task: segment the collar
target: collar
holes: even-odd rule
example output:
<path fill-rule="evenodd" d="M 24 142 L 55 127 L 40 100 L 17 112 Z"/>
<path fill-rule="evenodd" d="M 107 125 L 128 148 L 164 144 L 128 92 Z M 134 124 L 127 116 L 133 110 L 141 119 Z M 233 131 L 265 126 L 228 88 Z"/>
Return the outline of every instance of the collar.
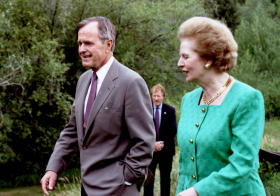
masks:
<path fill-rule="evenodd" d="M 160 106 L 158 106 L 159 109 L 163 109 L 162 108 L 163 103 L 162 102 Z M 154 110 L 155 110 L 157 106 L 155 106 L 154 102 L 153 105 Z"/>
<path fill-rule="evenodd" d="M 103 81 L 111 66 L 115 58 L 112 56 L 107 63 L 103 66 L 96 72 L 98 79 L 98 80 L 102 82 Z"/>

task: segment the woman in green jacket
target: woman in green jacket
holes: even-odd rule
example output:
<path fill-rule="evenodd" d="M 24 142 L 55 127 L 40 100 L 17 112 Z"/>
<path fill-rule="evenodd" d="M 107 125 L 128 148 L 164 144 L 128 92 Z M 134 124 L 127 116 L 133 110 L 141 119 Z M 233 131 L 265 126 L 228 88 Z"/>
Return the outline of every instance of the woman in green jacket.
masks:
<path fill-rule="evenodd" d="M 230 30 L 223 24 L 219 21 L 204 17 L 195 17 L 186 21 L 180 26 L 178 34 L 181 42 L 180 49 L 180 58 L 177 64 L 185 74 L 187 82 L 194 82 L 201 87 L 185 95 L 181 104 L 181 116 L 178 128 L 178 143 L 180 148 L 179 169 L 179 179 L 176 196 L 239 196 L 243 195 L 252 196 L 265 196 L 265 190 L 258 174 L 259 163 L 258 154 L 262 137 L 264 125 L 264 103 L 262 95 L 259 91 L 239 81 L 226 73 L 235 66 L 237 57 L 237 45 Z"/>

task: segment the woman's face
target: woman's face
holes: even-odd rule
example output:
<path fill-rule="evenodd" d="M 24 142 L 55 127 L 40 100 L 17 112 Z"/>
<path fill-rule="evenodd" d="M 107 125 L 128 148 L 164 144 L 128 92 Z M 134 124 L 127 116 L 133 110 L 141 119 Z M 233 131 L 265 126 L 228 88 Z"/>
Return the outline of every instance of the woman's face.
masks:
<path fill-rule="evenodd" d="M 181 40 L 180 51 L 180 58 L 177 65 L 178 67 L 182 68 L 182 71 L 185 72 L 186 81 L 188 82 L 192 82 L 199 83 L 199 82 L 207 71 L 204 66 L 207 62 L 207 61 L 199 56 L 198 53 L 192 49 L 196 47 L 196 43 L 195 40 L 190 38 L 186 38 L 186 39 Z"/>

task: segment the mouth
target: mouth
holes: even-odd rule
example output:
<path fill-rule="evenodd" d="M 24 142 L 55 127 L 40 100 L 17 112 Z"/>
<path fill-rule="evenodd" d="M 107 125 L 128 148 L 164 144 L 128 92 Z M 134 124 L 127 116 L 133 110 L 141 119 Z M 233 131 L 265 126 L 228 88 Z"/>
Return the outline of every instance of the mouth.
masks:
<path fill-rule="evenodd" d="M 189 72 L 190 71 L 182 71 L 186 74 L 184 75 L 187 76 Z"/>
<path fill-rule="evenodd" d="M 92 55 L 84 55 L 80 57 L 83 59 L 87 59 L 92 57 Z"/>

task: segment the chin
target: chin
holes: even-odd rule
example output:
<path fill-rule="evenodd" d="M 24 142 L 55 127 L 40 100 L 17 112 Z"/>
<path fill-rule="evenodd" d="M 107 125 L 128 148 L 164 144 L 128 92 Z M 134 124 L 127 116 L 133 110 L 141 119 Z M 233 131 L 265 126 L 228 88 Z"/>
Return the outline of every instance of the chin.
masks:
<path fill-rule="evenodd" d="M 91 65 L 87 63 L 82 63 L 83 67 L 91 67 Z"/>
<path fill-rule="evenodd" d="M 83 64 L 83 67 L 92 69 L 95 68 L 96 68 L 96 67 L 90 64 L 85 64 L 87 63 Z"/>
<path fill-rule="evenodd" d="M 186 77 L 186 81 L 189 82 L 193 81 L 191 79 Z"/>

